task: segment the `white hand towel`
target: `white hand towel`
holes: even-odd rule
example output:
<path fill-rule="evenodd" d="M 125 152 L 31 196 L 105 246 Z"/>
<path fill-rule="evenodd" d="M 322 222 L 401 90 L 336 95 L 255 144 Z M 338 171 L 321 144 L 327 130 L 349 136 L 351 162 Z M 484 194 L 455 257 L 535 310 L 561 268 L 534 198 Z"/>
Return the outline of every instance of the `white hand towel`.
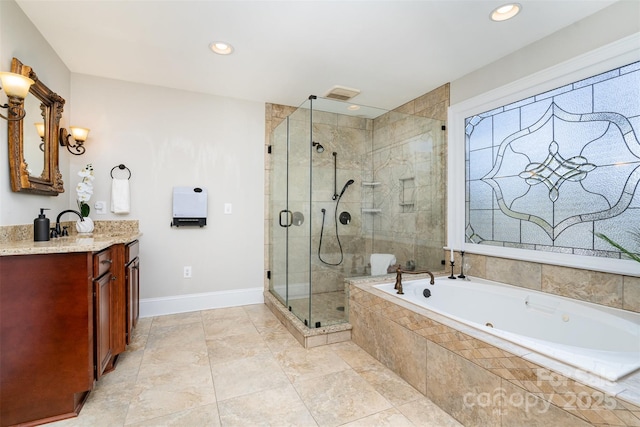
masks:
<path fill-rule="evenodd" d="M 112 178 L 111 201 L 111 212 L 118 214 L 128 214 L 130 211 L 130 194 L 129 179 L 122 179 Z"/>
<path fill-rule="evenodd" d="M 383 275 L 387 274 L 387 268 L 391 265 L 396 264 L 396 257 L 392 254 L 371 254 L 370 260 L 371 270 L 371 276 L 379 275 Z"/>

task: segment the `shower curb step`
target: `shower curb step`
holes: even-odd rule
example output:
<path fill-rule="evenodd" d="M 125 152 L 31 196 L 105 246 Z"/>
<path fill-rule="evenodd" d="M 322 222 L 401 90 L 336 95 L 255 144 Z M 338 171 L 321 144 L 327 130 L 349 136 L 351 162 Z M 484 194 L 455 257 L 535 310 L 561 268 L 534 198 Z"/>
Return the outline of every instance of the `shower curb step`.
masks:
<path fill-rule="evenodd" d="M 337 343 L 351 340 L 351 333 L 352 325 L 348 323 L 343 323 L 315 328 L 308 328 L 275 297 L 268 291 L 264 291 L 264 301 L 267 306 L 272 312 L 303 347 L 308 348 Z"/>

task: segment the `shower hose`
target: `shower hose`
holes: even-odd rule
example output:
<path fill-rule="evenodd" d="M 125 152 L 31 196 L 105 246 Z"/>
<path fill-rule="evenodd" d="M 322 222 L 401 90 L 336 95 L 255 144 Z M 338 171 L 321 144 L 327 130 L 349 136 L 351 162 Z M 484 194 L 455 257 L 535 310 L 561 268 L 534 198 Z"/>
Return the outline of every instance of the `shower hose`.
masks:
<path fill-rule="evenodd" d="M 331 263 L 326 261 L 322 259 L 321 252 L 322 244 L 324 227 L 325 221 L 326 209 L 322 208 L 322 215 L 323 213 L 319 245 L 318 248 L 318 257 L 321 262 L 327 265 L 334 266 L 339 266 L 343 262 L 344 258 L 343 249 L 340 240 L 338 230 L 338 221 L 337 212 L 339 203 L 342 195 L 339 196 L 336 202 L 334 215 L 335 223 L 335 232 L 337 241 L 340 251 L 340 261 L 336 263 Z"/>

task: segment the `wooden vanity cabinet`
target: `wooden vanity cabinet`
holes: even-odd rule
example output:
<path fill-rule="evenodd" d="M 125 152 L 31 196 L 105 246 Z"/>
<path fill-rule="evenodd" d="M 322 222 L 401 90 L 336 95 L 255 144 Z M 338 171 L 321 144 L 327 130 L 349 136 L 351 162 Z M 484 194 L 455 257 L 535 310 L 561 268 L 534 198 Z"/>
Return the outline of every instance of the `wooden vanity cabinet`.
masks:
<path fill-rule="evenodd" d="M 92 253 L 66 253 L 60 254 L 0 256 L 0 425 L 35 424 L 76 416 L 93 385 L 94 377 L 94 341 L 92 263 Z"/>
<path fill-rule="evenodd" d="M 126 350 L 127 341 L 138 315 L 138 273 L 137 240 L 134 245 L 116 244 L 98 252 L 61 253 L 33 255 L 0 256 L 0 426 L 35 425 L 71 417 L 78 414 L 95 381 L 114 368 L 118 355 Z"/>

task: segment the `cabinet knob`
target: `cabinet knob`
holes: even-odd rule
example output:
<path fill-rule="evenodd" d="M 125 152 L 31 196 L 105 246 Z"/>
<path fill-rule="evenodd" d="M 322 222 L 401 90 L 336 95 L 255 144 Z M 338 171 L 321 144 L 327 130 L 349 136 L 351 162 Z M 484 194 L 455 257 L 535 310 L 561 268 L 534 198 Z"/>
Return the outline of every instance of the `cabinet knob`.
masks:
<path fill-rule="evenodd" d="M 113 281 L 117 280 L 117 277 L 116 276 L 112 276 L 111 280 Z"/>
<path fill-rule="evenodd" d="M 110 259 L 106 259 L 108 260 L 102 260 L 101 263 L 104 264 L 112 264 L 112 260 Z"/>

